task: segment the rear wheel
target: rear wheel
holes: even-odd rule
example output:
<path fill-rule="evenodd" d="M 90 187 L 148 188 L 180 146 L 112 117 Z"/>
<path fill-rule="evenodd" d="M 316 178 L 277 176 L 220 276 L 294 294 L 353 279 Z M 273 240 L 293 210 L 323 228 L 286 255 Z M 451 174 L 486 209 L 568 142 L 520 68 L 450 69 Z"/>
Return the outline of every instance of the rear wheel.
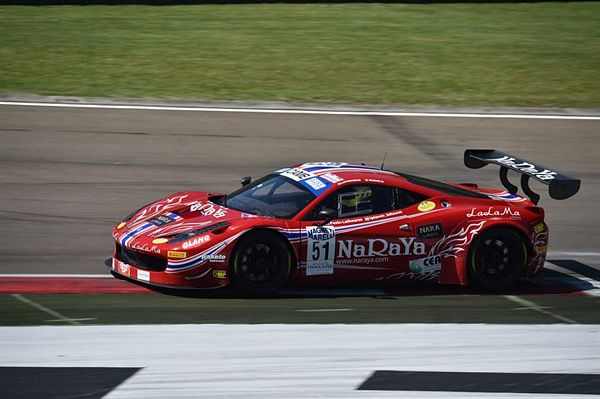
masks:
<path fill-rule="evenodd" d="M 270 295 L 278 290 L 287 282 L 292 269 L 290 252 L 284 242 L 274 234 L 264 231 L 258 231 L 242 238 L 235 248 L 232 260 L 231 269 L 232 283 L 243 293 L 254 296 Z"/>
<path fill-rule="evenodd" d="M 517 232 L 509 228 L 499 227 L 484 232 L 477 238 L 471 247 L 468 260 L 468 271 L 470 282 L 477 287 L 489 291 L 505 290 L 516 287 L 524 274 L 527 258 L 527 252 L 524 241 Z"/>

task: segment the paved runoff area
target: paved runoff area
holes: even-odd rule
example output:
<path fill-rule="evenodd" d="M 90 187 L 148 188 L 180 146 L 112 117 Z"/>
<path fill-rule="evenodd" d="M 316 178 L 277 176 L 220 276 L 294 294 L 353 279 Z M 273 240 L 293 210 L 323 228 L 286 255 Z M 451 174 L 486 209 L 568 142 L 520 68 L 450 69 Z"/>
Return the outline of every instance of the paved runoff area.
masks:
<path fill-rule="evenodd" d="M 473 113 L 467 116 L 412 111 L 391 113 L 331 112 L 266 112 L 254 109 L 189 110 L 178 107 L 92 107 L 32 106 L 5 102 L 0 107 L 0 256 L 0 390 L 9 398 L 170 398 L 174 397 L 205 398 L 400 398 L 588 398 L 600 395 L 600 220 L 596 199 L 600 196 L 600 165 L 596 153 L 600 145 L 600 121 L 595 116 L 546 118 L 504 112 L 502 117 Z M 200 292 L 156 290 L 112 278 L 103 262 L 112 252 L 111 225 L 132 210 L 172 192 L 186 190 L 233 191 L 243 175 L 258 177 L 283 166 L 306 161 L 351 161 L 379 165 L 386 151 L 386 168 L 442 179 L 498 186 L 497 169 L 468 170 L 461 164 L 464 148 L 497 148 L 544 164 L 583 180 L 581 191 L 570 200 L 554 201 L 539 187 L 551 234 L 548 259 L 542 281 L 508 292 L 488 296 L 466 288 L 407 284 L 392 286 L 328 287 L 291 287 L 273 298 L 245 299 L 230 291 Z"/>
<path fill-rule="evenodd" d="M 105 398 L 311 398 L 380 398 L 403 397 L 432 398 L 523 398 L 537 392 L 544 398 L 581 398 L 600 393 L 598 374 L 598 326 L 550 324 L 524 326 L 471 324 L 439 324 L 285 325 L 262 324 L 258 325 L 172 325 L 24 327 L 5 327 L 1 330 L 3 341 L 11 344 L 2 349 L 3 367 L 71 367 L 139 370 L 109 393 Z M 451 372 L 459 375 L 448 391 L 449 380 L 431 377 L 430 383 L 417 379 L 422 372 Z M 377 380 L 377 372 L 410 372 L 416 374 L 410 379 L 398 377 Z M 548 387 L 555 387 L 562 395 L 548 394 Z M 565 379 L 558 389 L 555 379 Z M 408 392 L 401 392 L 403 380 Z"/>

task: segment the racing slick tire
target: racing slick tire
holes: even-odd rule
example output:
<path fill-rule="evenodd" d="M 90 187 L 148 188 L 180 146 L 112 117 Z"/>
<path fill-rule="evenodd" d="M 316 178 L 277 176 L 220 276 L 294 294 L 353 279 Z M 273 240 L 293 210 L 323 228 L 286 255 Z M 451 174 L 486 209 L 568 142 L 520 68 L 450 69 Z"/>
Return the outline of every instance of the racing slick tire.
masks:
<path fill-rule="evenodd" d="M 470 249 L 468 259 L 468 272 L 469 280 L 472 285 L 485 291 L 500 291 L 515 288 L 524 276 L 527 259 L 527 250 L 523 240 L 517 231 L 504 227 L 498 227 L 483 232 L 473 243 Z"/>
<path fill-rule="evenodd" d="M 286 283 L 292 270 L 292 257 L 284 241 L 272 233 L 265 231 L 256 231 L 241 238 L 234 250 L 230 267 L 231 280 L 234 287 L 244 294 L 252 296 L 267 296 L 276 292 Z"/>

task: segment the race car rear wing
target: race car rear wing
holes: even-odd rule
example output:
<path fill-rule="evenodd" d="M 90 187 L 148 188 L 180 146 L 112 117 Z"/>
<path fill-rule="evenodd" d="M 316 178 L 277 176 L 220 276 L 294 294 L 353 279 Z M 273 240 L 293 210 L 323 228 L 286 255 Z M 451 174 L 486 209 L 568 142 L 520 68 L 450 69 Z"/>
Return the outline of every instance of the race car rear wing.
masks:
<path fill-rule="evenodd" d="M 549 194 L 551 198 L 558 199 L 565 199 L 570 197 L 578 192 L 581 183 L 579 179 L 573 179 L 543 166 L 526 161 L 500 151 L 489 149 L 466 149 L 464 155 L 464 162 L 466 167 L 475 169 L 484 167 L 488 164 L 495 164 L 500 166 L 499 176 L 504 187 L 512 194 L 518 193 L 518 187 L 510 183 L 507 176 L 508 170 L 510 169 L 521 174 L 521 187 L 523 191 L 535 205 L 539 202 L 540 196 L 532 190 L 529 185 L 530 176 L 540 182 L 549 186 Z"/>

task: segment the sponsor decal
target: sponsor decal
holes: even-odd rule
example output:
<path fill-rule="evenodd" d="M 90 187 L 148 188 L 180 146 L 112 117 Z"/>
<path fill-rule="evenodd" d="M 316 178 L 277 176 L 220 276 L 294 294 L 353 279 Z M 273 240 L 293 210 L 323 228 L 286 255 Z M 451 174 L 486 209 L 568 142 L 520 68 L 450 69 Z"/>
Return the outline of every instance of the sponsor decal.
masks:
<path fill-rule="evenodd" d="M 334 220 L 330 223 L 333 225 L 342 225 L 349 224 L 360 223 L 365 221 L 365 218 L 361 217 L 357 217 L 359 218 L 349 218 L 337 220 Z"/>
<path fill-rule="evenodd" d="M 411 272 L 419 274 L 439 272 L 441 269 L 442 263 L 441 265 L 442 259 L 440 255 L 437 255 L 429 257 L 413 260 L 409 262 L 409 268 Z"/>
<path fill-rule="evenodd" d="M 212 274 L 213 278 L 218 279 L 226 279 L 227 277 L 227 271 L 225 270 L 213 270 Z"/>
<path fill-rule="evenodd" d="M 126 225 L 126 222 L 121 222 L 115 227 L 118 229 L 120 229 Z"/>
<path fill-rule="evenodd" d="M 221 254 L 211 254 L 209 255 L 202 255 L 200 258 L 200 259 L 205 260 L 212 261 L 210 262 L 224 263 L 226 258 L 226 256 Z"/>
<path fill-rule="evenodd" d="M 141 244 L 135 244 L 130 247 L 133 250 L 135 250 L 143 252 L 148 252 L 152 253 L 159 254 L 161 253 L 160 249 L 155 245 L 151 246 L 148 244 L 139 245 Z"/>
<path fill-rule="evenodd" d="M 534 231 L 537 235 L 545 230 L 545 226 L 543 222 L 539 223 L 534 226 Z"/>
<path fill-rule="evenodd" d="M 182 248 L 187 250 L 188 249 L 193 247 L 198 246 L 207 242 L 211 240 L 209 235 L 205 235 L 203 236 L 198 236 L 190 240 L 183 242 L 182 247 Z"/>
<path fill-rule="evenodd" d="M 546 169 L 539 168 L 532 164 L 527 162 L 523 162 L 519 160 L 508 156 L 504 156 L 500 158 L 490 159 L 488 160 L 507 166 L 511 168 L 525 173 L 530 174 L 541 180 L 553 180 L 558 173 L 550 170 Z"/>
<path fill-rule="evenodd" d="M 162 244 L 168 242 L 168 239 L 166 238 L 157 238 L 152 241 L 153 244 Z"/>
<path fill-rule="evenodd" d="M 308 173 L 308 177 L 299 180 L 293 179 L 297 181 L 309 190 L 316 196 L 318 196 L 332 184 L 327 180 L 316 176 L 305 171 L 301 171 L 304 173 Z M 286 173 L 283 173 L 282 176 L 287 176 Z M 299 175 L 295 175 L 295 177 L 299 177 Z"/>
<path fill-rule="evenodd" d="M 175 258 L 182 259 L 187 257 L 187 253 L 186 252 L 176 251 L 167 251 L 169 252 L 167 254 L 169 258 Z"/>
<path fill-rule="evenodd" d="M 310 178 L 315 176 L 313 174 L 304 170 L 296 168 L 291 168 L 280 174 L 293 180 L 298 181 Z"/>
<path fill-rule="evenodd" d="M 384 183 L 384 181 L 379 179 L 372 179 L 368 178 L 364 180 L 367 182 L 380 183 Z"/>
<path fill-rule="evenodd" d="M 163 226 L 174 221 L 174 219 L 166 215 L 160 215 L 148 221 L 156 226 Z"/>
<path fill-rule="evenodd" d="M 333 268 L 335 257 L 335 248 L 336 244 L 335 237 L 335 229 L 330 226 L 308 226 L 307 231 L 308 238 L 307 245 L 307 261 L 306 276 L 321 275 L 329 275 L 335 273 Z"/>
<path fill-rule="evenodd" d="M 503 216 L 508 216 L 512 218 L 520 218 L 520 212 L 516 210 L 513 210 L 509 207 L 505 207 L 501 210 L 495 209 L 494 211 L 492 206 L 488 208 L 488 210 L 482 211 L 478 211 L 474 207 L 470 212 L 466 214 L 466 217 L 485 217 L 492 216 L 496 217 Z"/>
<path fill-rule="evenodd" d="M 150 273 L 149 271 L 141 270 L 137 270 L 137 279 L 140 280 L 149 282 L 150 280 Z"/>
<path fill-rule="evenodd" d="M 398 242 L 389 242 L 386 240 L 378 238 L 374 239 L 368 239 L 366 243 L 362 244 L 354 243 L 354 240 L 340 240 L 337 242 L 338 248 L 337 257 L 342 258 L 375 257 L 401 256 L 404 255 L 425 255 L 425 244 L 415 240 L 414 236 L 408 238 L 400 237 Z"/>
<path fill-rule="evenodd" d="M 327 185 L 317 178 L 313 178 L 306 180 L 305 183 L 312 187 L 312 188 L 316 190 L 320 190 L 326 187 L 326 186 Z"/>
<path fill-rule="evenodd" d="M 438 222 L 439 223 L 430 224 L 417 227 L 418 238 L 432 238 L 442 236 L 443 234 L 442 224 Z"/>
<path fill-rule="evenodd" d="M 436 205 L 433 201 L 423 201 L 418 205 L 417 209 L 422 212 L 426 212 L 435 209 Z"/>
<path fill-rule="evenodd" d="M 358 178 L 353 178 L 355 179 L 349 179 L 341 181 L 336 184 L 339 185 L 351 183 L 355 183 L 362 182 L 362 179 Z"/>
<path fill-rule="evenodd" d="M 193 212 L 199 211 L 203 216 L 211 216 L 215 218 L 221 218 L 227 216 L 227 211 L 226 209 L 209 202 L 210 203 L 206 203 L 196 202 L 190 206 L 190 211 Z"/>
<path fill-rule="evenodd" d="M 365 216 L 364 219 L 366 221 L 371 221 L 376 220 L 383 219 L 388 217 L 388 215 L 384 214 L 374 214 L 376 215 L 369 216 Z"/>
<path fill-rule="evenodd" d="M 343 181 L 343 179 L 337 175 L 336 175 L 332 173 L 326 173 L 319 176 L 331 182 L 332 183 L 337 183 Z"/>
<path fill-rule="evenodd" d="M 258 217 L 257 215 L 246 213 L 241 213 L 241 218 L 254 218 Z"/>
<path fill-rule="evenodd" d="M 128 277 L 130 277 L 130 273 L 131 269 L 129 265 L 119 261 L 117 261 L 118 263 L 118 268 L 117 270 L 119 273 Z"/>

